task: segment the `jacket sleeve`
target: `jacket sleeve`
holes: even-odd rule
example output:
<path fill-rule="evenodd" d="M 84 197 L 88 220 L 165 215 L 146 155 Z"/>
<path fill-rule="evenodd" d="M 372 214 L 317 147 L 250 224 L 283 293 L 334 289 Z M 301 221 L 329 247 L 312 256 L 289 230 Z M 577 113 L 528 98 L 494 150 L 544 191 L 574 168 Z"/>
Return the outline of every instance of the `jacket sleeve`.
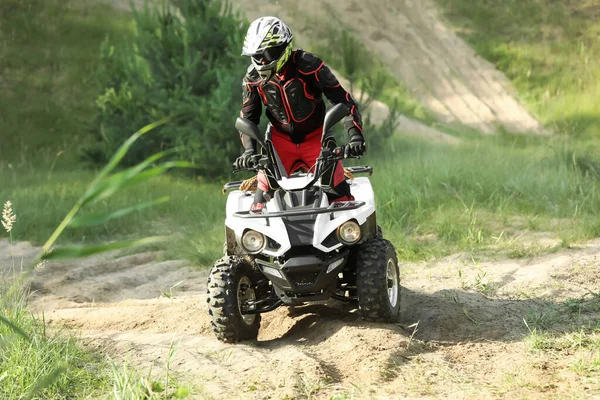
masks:
<path fill-rule="evenodd" d="M 305 53 L 301 55 L 303 63 L 299 70 L 310 79 L 312 84 L 324 94 L 331 103 L 336 104 L 342 103 L 346 105 L 350 111 L 350 116 L 344 120 L 344 127 L 349 135 L 355 129 L 362 133 L 362 117 L 359 110 L 358 105 L 350 93 L 345 90 L 331 70 L 321 59 L 309 53 Z"/>
<path fill-rule="evenodd" d="M 255 81 L 253 72 L 255 72 L 254 68 L 250 66 L 246 75 L 243 80 L 242 87 L 242 107 L 240 116 L 251 121 L 257 125 L 259 125 L 262 112 L 262 103 L 258 89 L 259 82 Z M 252 139 L 247 135 L 240 132 L 240 139 L 245 150 L 252 149 L 256 151 L 256 144 L 254 139 Z"/>

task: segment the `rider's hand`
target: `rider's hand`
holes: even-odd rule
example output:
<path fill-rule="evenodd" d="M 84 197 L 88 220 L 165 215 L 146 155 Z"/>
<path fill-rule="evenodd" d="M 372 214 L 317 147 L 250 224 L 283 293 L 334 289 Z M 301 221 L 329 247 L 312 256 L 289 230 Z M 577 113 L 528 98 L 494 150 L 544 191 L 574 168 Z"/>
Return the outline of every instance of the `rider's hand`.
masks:
<path fill-rule="evenodd" d="M 348 150 L 350 156 L 359 156 L 363 155 L 366 151 L 366 146 L 364 138 L 361 132 L 357 129 L 353 129 L 349 132 L 350 136 L 349 143 L 347 146 Z"/>
<path fill-rule="evenodd" d="M 235 169 L 246 169 L 252 167 L 251 162 L 252 158 L 254 155 L 254 150 L 252 149 L 248 149 L 244 151 L 244 152 L 241 156 L 237 158 L 233 165 Z"/>

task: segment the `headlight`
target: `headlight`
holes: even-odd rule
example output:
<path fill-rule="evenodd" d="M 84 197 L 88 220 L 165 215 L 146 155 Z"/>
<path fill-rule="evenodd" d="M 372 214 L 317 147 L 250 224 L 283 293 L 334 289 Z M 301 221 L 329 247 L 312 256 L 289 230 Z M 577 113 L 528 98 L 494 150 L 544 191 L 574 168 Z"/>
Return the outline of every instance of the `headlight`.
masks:
<path fill-rule="evenodd" d="M 264 235 L 260 233 L 253 230 L 248 230 L 243 234 L 242 239 L 242 245 L 247 252 L 252 253 L 256 253 L 260 252 L 263 248 L 265 244 L 265 239 Z"/>
<path fill-rule="evenodd" d="M 361 233 L 360 226 L 354 221 L 347 221 L 339 227 L 337 232 L 339 240 L 343 243 L 349 245 L 357 243 L 361 237 Z"/>

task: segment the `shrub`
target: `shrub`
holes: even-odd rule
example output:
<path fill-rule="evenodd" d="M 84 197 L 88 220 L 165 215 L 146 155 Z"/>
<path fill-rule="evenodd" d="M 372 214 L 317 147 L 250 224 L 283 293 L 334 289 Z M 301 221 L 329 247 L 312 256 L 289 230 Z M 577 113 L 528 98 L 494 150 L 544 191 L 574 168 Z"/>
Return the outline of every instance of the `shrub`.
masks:
<path fill-rule="evenodd" d="M 239 55 L 247 25 L 225 0 L 177 0 L 170 6 L 156 4 L 133 10 L 136 32 L 131 43 L 112 44 L 106 40 L 101 47 L 101 63 L 98 74 L 103 90 L 96 100 L 99 111 L 92 133 L 95 139 L 84 151 L 86 159 L 103 164 L 132 131 L 166 116 L 175 116 L 170 123 L 161 127 L 135 144 L 124 160 L 125 164 L 132 165 L 159 151 L 176 148 L 174 157 L 195 163 L 199 174 L 206 177 L 215 177 L 230 169 L 231 161 L 239 152 L 240 144 L 233 124 L 240 104 L 241 79 L 246 69 L 246 61 Z"/>

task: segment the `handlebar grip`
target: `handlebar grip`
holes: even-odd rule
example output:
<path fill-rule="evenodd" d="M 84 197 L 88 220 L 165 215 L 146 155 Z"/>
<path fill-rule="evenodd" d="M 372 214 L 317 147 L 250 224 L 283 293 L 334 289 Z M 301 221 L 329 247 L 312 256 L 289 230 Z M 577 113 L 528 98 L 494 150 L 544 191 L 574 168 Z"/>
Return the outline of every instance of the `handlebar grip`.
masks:
<path fill-rule="evenodd" d="M 350 154 L 350 148 L 347 146 L 342 146 L 335 148 L 332 152 L 334 156 L 337 156 L 341 158 L 339 159 L 348 159 L 353 158 L 357 159 L 361 157 L 359 156 L 355 156 Z"/>

